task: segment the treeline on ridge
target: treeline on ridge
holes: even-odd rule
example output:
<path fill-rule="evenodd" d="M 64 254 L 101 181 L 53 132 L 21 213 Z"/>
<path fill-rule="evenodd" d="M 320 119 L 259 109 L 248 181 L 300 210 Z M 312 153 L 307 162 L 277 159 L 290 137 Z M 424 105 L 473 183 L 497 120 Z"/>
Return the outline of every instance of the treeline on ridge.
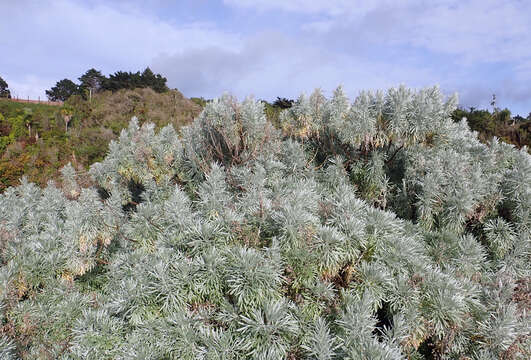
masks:
<path fill-rule="evenodd" d="M 74 95 L 80 95 L 86 98 L 89 98 L 96 93 L 107 90 L 114 92 L 123 89 L 150 88 L 159 93 L 165 92 L 169 90 L 166 84 L 167 79 L 160 74 L 156 74 L 148 67 L 142 72 L 138 71 L 134 73 L 126 71 L 118 71 L 112 74 L 107 77 L 97 70 L 93 68 L 90 69 L 78 78 L 79 84 L 74 83 L 72 80 L 66 78 L 57 82 L 55 86 L 45 92 L 50 101 L 65 101 L 70 97 Z"/>

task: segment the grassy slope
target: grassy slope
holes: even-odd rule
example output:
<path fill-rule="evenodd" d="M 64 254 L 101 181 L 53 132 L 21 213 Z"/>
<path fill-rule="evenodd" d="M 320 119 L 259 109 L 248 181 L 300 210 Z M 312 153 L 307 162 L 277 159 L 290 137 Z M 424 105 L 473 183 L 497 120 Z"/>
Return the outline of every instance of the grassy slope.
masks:
<path fill-rule="evenodd" d="M 31 181 L 43 185 L 50 179 L 57 178 L 61 167 L 70 161 L 79 169 L 86 169 L 90 164 L 103 159 L 108 148 L 109 141 L 118 137 L 122 128 L 126 127 L 132 116 L 137 116 L 141 123 L 147 119 L 161 127 L 169 123 L 178 128 L 191 121 L 201 111 L 200 107 L 175 90 L 161 94 L 155 92 L 150 89 L 120 90 L 113 94 L 109 92 L 98 94 L 89 102 L 74 96 L 61 107 L 39 104 L 18 103 L 0 99 L 0 135 L 3 139 L 0 143 L 0 192 L 11 186 L 18 184 L 20 178 L 25 175 Z M 65 117 L 68 113 L 72 117 L 65 132 Z"/>

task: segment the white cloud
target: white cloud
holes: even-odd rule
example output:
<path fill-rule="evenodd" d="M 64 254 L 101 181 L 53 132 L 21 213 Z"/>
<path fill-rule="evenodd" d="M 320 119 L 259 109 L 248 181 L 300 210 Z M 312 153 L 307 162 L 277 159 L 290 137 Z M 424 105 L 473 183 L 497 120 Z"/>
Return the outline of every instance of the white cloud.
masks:
<path fill-rule="evenodd" d="M 423 14 L 415 19 L 414 25 L 406 33 L 416 45 L 424 47 L 429 50 L 462 55 L 467 59 L 490 62 L 501 61 L 513 61 L 517 59 L 529 59 L 531 55 L 531 50 L 529 34 L 531 30 L 531 23 L 528 18 L 531 13 L 531 2 L 498 1 L 494 0 L 475 0 L 454 3 L 453 7 L 441 5 L 425 10 Z M 416 32 L 423 36 L 415 36 Z"/>
<path fill-rule="evenodd" d="M 362 15 L 366 13 L 382 6 L 386 6 L 394 2 L 390 0 L 361 0 L 356 1 L 348 0 L 223 0 L 228 5 L 244 8 L 257 9 L 261 11 L 283 11 L 307 14 L 316 14 L 332 16 L 340 16 L 358 14 Z"/>
<path fill-rule="evenodd" d="M 216 97 L 227 90 L 240 98 L 252 94 L 260 98 L 273 99 L 277 96 L 296 97 L 302 92 L 309 92 L 320 86 L 329 94 L 340 84 L 344 85 L 346 90 L 351 96 L 355 96 L 359 90 L 385 88 L 403 83 L 418 87 L 430 85 L 435 76 L 430 69 L 413 65 L 393 64 L 369 60 L 353 55 L 325 52 L 322 48 L 301 42 L 295 38 L 274 32 L 265 32 L 248 39 L 239 51 L 228 51 L 215 47 L 193 51 L 183 54 L 159 56 L 154 62 L 153 69 L 167 75 L 170 84 L 174 84 L 188 96 Z"/>
<path fill-rule="evenodd" d="M 437 53 L 450 54 L 462 57 L 462 61 L 484 61 L 488 62 L 514 60 L 531 60 L 531 48 L 530 43 L 531 23 L 528 18 L 531 13 L 531 1 L 485 0 L 436 0 L 432 1 L 412 0 L 399 1 L 377 0 L 350 1 L 343 0 L 224 0 L 231 6 L 262 11 L 275 11 L 314 15 L 318 17 L 300 26 L 304 30 L 318 33 L 329 32 L 336 37 L 362 33 L 373 42 L 388 45 L 411 45 Z"/>
<path fill-rule="evenodd" d="M 322 20 L 318 21 L 312 21 L 302 24 L 301 29 L 305 31 L 318 33 L 323 34 L 330 32 L 334 27 L 335 23 L 334 21 L 328 20 Z"/>

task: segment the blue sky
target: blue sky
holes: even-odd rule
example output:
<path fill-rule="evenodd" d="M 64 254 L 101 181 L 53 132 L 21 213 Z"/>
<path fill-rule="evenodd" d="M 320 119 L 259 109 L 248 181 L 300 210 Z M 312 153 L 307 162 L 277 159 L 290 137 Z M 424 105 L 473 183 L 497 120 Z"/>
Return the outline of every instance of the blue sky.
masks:
<path fill-rule="evenodd" d="M 13 95 L 32 98 L 45 97 L 44 92 L 62 78 L 76 79 L 89 68 L 94 67 L 107 75 L 119 70 L 138 71 L 148 66 L 167 77 L 169 86 L 181 90 L 185 96 L 216 97 L 227 91 L 241 98 L 250 95 L 270 101 L 278 96 L 295 98 L 302 92 L 309 93 L 319 86 L 328 95 L 340 84 L 352 98 L 362 89 L 384 89 L 402 84 L 417 88 L 438 84 L 446 94 L 457 92 L 463 106 L 488 107 L 492 94 L 496 94 L 498 104 L 526 117 L 531 109 L 531 0 L 361 0 L 188 0 L 116 1 L 88 0 L 0 0 L 0 75 L 8 82 Z"/>

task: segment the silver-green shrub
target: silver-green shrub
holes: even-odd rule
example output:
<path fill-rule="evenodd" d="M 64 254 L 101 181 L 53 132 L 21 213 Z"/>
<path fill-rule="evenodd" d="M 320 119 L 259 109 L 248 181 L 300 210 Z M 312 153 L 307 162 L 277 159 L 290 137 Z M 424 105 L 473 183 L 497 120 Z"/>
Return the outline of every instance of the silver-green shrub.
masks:
<path fill-rule="evenodd" d="M 402 87 L 385 92 L 363 92 L 351 103 L 340 87 L 329 100 L 319 91 L 301 98 L 281 114 L 279 130 L 266 120 L 262 104 L 250 98 L 241 103 L 229 96 L 210 102 L 194 123 L 177 131 L 170 126 L 156 132 L 153 125 L 133 119 L 118 140 L 110 143 L 107 158 L 91 167 L 92 188 L 81 188 L 78 173 L 69 165 L 63 169 L 62 186 L 50 182 L 44 190 L 24 181 L 0 195 L 0 244 L 1 358 L 55 359 L 529 359 L 531 342 L 529 309 L 530 261 L 531 158 L 526 149 L 518 150 L 495 139 L 488 146 L 480 143 L 464 122 L 453 123 L 449 116 L 456 105 L 456 97 L 447 98 L 435 87 L 416 91 Z"/>

